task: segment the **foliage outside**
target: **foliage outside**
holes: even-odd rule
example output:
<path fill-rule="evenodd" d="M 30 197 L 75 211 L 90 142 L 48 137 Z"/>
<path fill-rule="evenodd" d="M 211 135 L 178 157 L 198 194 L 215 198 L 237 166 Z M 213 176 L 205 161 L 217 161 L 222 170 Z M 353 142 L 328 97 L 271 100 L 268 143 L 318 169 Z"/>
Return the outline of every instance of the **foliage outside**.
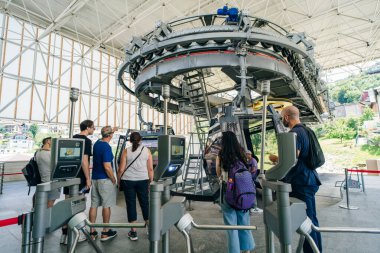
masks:
<path fill-rule="evenodd" d="M 35 139 L 37 134 L 38 134 L 39 130 L 39 126 L 36 124 L 32 124 L 29 128 L 29 132 L 31 133 L 33 140 L 37 140 Z"/>
<path fill-rule="evenodd" d="M 362 75 L 353 76 L 346 79 L 335 82 L 328 85 L 329 92 L 330 96 L 334 102 L 337 102 L 341 104 L 350 103 L 355 103 L 359 102 L 363 91 L 380 86 L 380 74 L 368 75 L 370 74 L 360 74 Z"/>
<path fill-rule="evenodd" d="M 328 167 L 336 167 L 336 169 L 349 166 L 354 166 L 365 163 L 367 159 L 378 159 L 380 156 L 380 134 L 369 133 L 363 129 L 363 125 L 364 121 L 373 119 L 374 115 L 373 111 L 369 108 L 365 108 L 362 117 L 338 119 L 313 127 L 313 129 L 319 139 L 326 156 L 326 163 L 329 163 Z M 266 143 L 264 159 L 264 170 L 271 168 L 273 165 L 269 159 L 269 154 L 278 154 L 276 138 L 274 131 L 271 130 L 267 132 L 266 139 Z M 260 144 L 261 146 L 261 134 L 254 134 L 251 138 L 255 154 L 261 159 Z M 365 137 L 369 143 L 361 146 L 357 145 L 359 137 Z"/>

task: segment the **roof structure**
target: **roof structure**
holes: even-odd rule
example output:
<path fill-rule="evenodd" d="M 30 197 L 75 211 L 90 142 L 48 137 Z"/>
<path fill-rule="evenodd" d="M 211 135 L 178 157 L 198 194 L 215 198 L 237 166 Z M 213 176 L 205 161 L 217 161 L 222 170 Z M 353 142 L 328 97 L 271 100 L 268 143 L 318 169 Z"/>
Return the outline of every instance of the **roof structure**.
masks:
<path fill-rule="evenodd" d="M 0 11 L 46 29 L 39 37 L 47 36 L 51 32 L 57 32 L 64 36 L 71 38 L 90 46 L 90 48 L 104 50 L 119 58 L 124 58 L 126 48 L 133 36 L 140 36 L 151 30 L 159 19 L 165 22 L 182 17 L 200 14 L 214 13 L 225 4 L 248 10 L 250 15 L 267 19 L 281 26 L 291 33 L 305 32 L 307 36 L 315 45 L 315 60 L 326 70 L 359 63 L 366 63 L 380 58 L 379 30 L 380 20 L 380 0 L 259 0 L 251 1 L 247 0 L 237 1 L 202 0 L 196 1 L 168 0 L 30 0 L 1 0 L 0 5 Z"/>

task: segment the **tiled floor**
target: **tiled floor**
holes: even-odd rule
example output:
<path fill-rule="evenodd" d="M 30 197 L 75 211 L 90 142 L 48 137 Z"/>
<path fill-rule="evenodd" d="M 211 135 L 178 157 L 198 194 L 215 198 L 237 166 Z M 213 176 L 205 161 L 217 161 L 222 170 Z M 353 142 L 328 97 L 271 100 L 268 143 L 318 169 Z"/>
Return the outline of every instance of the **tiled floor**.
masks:
<path fill-rule="evenodd" d="M 323 185 L 317 195 L 318 218 L 321 226 L 326 227 L 346 226 L 380 228 L 380 198 L 378 197 L 380 189 L 380 177 L 372 176 L 365 176 L 366 192 L 350 192 L 351 205 L 359 206 L 360 210 L 348 210 L 339 208 L 340 204 L 345 203 L 345 199 L 341 202 L 339 188 L 334 187 L 335 181 L 343 179 L 343 175 L 329 174 L 321 174 Z M 359 252 L 372 253 L 379 252 L 380 246 L 379 235 L 361 234 L 344 234 L 322 233 L 324 252 L 339 253 L 355 253 Z M 31 209 L 31 198 L 33 191 L 29 197 L 24 181 L 5 183 L 3 193 L 0 197 L 0 220 L 13 217 Z M 118 235 L 115 239 L 102 243 L 98 240 L 97 243 L 104 252 L 136 252 L 141 253 L 149 251 L 149 242 L 144 229 L 139 230 L 139 240 L 132 242 L 127 237 L 128 229 L 118 229 Z M 225 231 L 203 231 L 192 229 L 191 231 L 195 252 L 226 252 L 226 242 Z M 193 202 L 191 206 L 195 209 L 190 212 L 197 224 L 223 224 L 222 215 L 219 211 L 219 207 L 213 203 Z M 0 227 L 0 252 L 21 252 L 21 228 L 16 225 L 5 227 Z M 256 244 L 256 252 L 260 253 L 265 251 L 264 227 L 262 218 L 262 214 L 255 214 L 251 219 L 251 224 L 258 225 L 258 230 L 253 232 Z M 60 231 L 56 231 L 46 236 L 45 241 L 44 252 L 66 252 L 66 247 L 59 244 Z M 170 244 L 171 252 L 186 252 L 185 239 L 174 227 L 170 235 L 171 239 Z M 126 214 L 123 196 L 119 195 L 117 205 L 112 210 L 111 222 L 127 222 Z M 78 244 L 77 252 L 95 252 L 86 241 Z M 293 253 L 297 244 L 298 236 L 294 236 Z M 276 243 L 276 252 L 279 252 L 277 241 Z M 101 221 L 99 209 L 98 221 Z"/>

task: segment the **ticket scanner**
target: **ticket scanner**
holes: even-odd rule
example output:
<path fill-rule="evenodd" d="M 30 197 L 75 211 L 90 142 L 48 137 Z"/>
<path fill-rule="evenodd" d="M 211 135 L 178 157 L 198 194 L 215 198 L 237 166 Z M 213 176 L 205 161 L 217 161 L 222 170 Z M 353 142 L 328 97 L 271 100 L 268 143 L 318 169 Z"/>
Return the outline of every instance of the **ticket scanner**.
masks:
<path fill-rule="evenodd" d="M 172 178 L 177 176 L 178 172 L 183 165 L 185 160 L 185 138 L 181 136 L 171 135 L 162 135 L 158 137 L 158 163 L 154 172 L 154 181 L 150 186 L 150 203 L 149 218 L 150 216 L 149 229 L 150 251 L 152 253 L 158 253 L 159 242 L 162 241 L 162 252 L 165 253 L 169 252 L 169 231 L 184 215 L 186 211 L 185 206 L 185 198 L 181 197 L 170 197 L 170 186 L 172 182 Z"/>
<path fill-rule="evenodd" d="M 52 139 L 51 158 L 51 167 L 52 171 L 51 175 L 51 179 L 54 180 L 66 179 L 75 178 L 79 172 L 81 165 L 83 155 L 84 151 L 84 140 L 76 139 L 56 139 Z"/>
<path fill-rule="evenodd" d="M 33 217 L 29 230 L 31 233 L 28 234 L 29 238 L 23 238 L 23 252 L 30 252 L 30 248 L 25 248 L 24 245 L 32 245 L 32 253 L 44 252 L 44 238 L 46 234 L 54 231 L 60 228 L 65 224 L 76 214 L 85 211 L 86 207 L 85 195 L 79 195 L 79 189 L 80 179 L 76 177 L 80 169 L 84 150 L 84 140 L 78 139 L 69 139 L 53 138 L 51 148 L 51 181 L 37 185 L 34 211 L 32 211 Z M 48 196 L 48 192 L 63 187 L 69 187 L 70 191 L 70 198 L 58 202 L 51 208 L 47 208 Z M 72 238 L 72 235 L 69 235 L 69 246 Z M 31 234 L 32 241 L 29 239 Z"/>
<path fill-rule="evenodd" d="M 280 180 L 284 178 L 293 166 L 297 163 L 296 144 L 296 133 L 291 132 L 287 133 L 281 133 L 277 134 L 278 148 L 278 162 L 275 166 L 265 172 L 265 177 L 268 180 Z"/>
<path fill-rule="evenodd" d="M 171 135 L 162 135 L 158 137 L 158 149 L 159 153 L 158 158 L 158 163 L 155 169 L 154 176 L 154 180 L 156 181 L 168 178 L 171 178 L 177 175 L 177 173 L 184 163 L 185 157 L 185 138 L 181 136 Z"/>
<path fill-rule="evenodd" d="M 278 163 L 265 173 L 265 179 L 262 180 L 263 190 L 264 218 L 266 233 L 267 252 L 274 253 L 274 234 L 279 239 L 281 246 L 281 252 L 285 253 L 291 252 L 291 246 L 294 233 L 298 230 L 304 221 L 307 220 L 305 203 L 295 198 L 290 198 L 289 194 L 292 190 L 291 185 L 280 181 L 279 180 L 283 179 L 297 162 L 296 139 L 296 134 L 291 132 L 287 133 L 280 133 L 277 135 L 278 147 Z M 272 196 L 273 192 L 276 192 L 276 200 L 273 200 Z"/>

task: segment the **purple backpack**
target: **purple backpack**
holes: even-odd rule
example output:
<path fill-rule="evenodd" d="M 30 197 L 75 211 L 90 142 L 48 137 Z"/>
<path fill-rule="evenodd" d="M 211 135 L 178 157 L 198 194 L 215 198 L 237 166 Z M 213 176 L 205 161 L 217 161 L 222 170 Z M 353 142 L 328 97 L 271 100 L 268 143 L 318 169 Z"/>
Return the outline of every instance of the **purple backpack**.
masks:
<path fill-rule="evenodd" d="M 252 178 L 251 174 L 246 167 L 242 162 L 238 160 L 234 164 L 230 170 L 228 176 L 225 198 L 228 204 L 235 209 L 240 210 L 248 210 L 254 207 L 256 191 Z"/>

